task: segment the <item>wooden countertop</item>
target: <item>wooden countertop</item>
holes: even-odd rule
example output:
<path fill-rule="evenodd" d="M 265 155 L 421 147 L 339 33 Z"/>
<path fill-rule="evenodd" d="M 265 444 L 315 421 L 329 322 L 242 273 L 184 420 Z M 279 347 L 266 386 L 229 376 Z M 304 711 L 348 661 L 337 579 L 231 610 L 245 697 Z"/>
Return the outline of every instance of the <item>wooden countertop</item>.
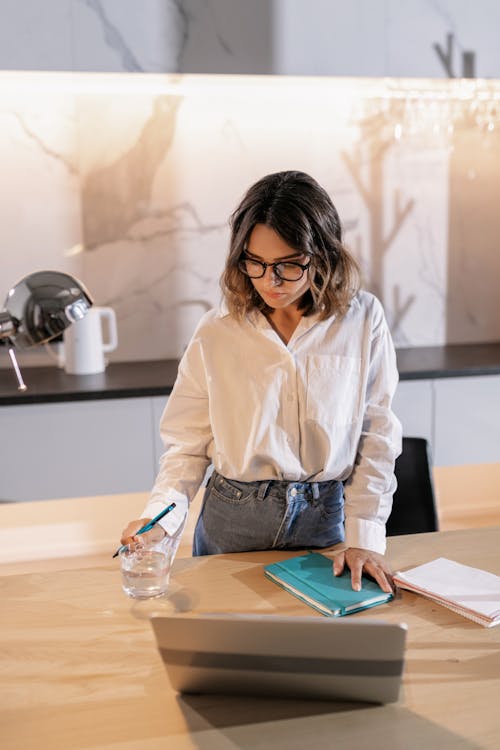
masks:
<path fill-rule="evenodd" d="M 57 367 L 23 367 L 23 377 L 29 389 L 24 392 L 18 392 L 15 376 L 11 368 L 7 367 L 0 369 L 0 406 L 20 404 L 156 396 L 165 396 L 171 392 L 177 373 L 178 361 L 173 359 L 111 363 L 103 374 L 82 376 L 69 375 Z M 427 379 L 500 374 L 500 343 L 495 342 L 486 344 L 470 344 L 435 347 L 422 347 L 402 348 L 396 350 L 400 380 Z"/>
<path fill-rule="evenodd" d="M 498 697 L 500 693 L 500 628 L 486 629 L 413 593 L 403 592 L 401 599 L 354 616 L 408 623 L 408 647 L 403 691 L 398 703 L 385 706 L 346 703 L 242 698 L 234 696 L 182 696 L 173 693 L 163 667 L 147 617 L 153 612 L 192 611 L 249 611 L 302 615 L 314 612 L 263 577 L 262 563 L 281 558 L 287 553 L 270 552 L 176 559 L 169 597 L 152 602 L 133 602 L 121 592 L 118 566 L 107 557 L 90 565 L 82 558 L 81 567 L 0 577 L 2 652 L 0 718 L 3 750 L 46 748 L 53 750 L 201 750 L 337 748 L 404 749 L 459 748 L 469 750 L 498 747 L 500 728 Z M 500 574 L 500 528 L 490 528 L 389 538 L 389 555 L 395 569 L 404 569 L 441 555 Z"/>

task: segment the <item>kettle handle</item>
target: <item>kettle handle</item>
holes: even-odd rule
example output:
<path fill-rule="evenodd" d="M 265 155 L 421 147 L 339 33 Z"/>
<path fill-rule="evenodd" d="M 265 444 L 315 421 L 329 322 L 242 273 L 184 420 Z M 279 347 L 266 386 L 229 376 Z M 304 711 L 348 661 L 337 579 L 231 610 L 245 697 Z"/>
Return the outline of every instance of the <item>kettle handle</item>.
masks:
<path fill-rule="evenodd" d="M 101 319 L 106 318 L 108 323 L 107 327 L 108 329 L 109 341 L 103 342 L 102 351 L 106 353 L 113 351 L 117 348 L 118 342 L 117 329 L 116 316 L 115 311 L 111 308 L 102 307 L 98 309 Z"/>

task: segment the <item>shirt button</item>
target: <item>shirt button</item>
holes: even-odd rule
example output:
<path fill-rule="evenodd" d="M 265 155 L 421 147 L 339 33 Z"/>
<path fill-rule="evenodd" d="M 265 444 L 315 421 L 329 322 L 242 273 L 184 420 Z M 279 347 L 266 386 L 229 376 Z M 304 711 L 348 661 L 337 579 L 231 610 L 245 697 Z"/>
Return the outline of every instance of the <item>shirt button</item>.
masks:
<path fill-rule="evenodd" d="M 293 402 L 294 399 L 293 395 L 288 395 L 287 399 L 289 402 Z"/>

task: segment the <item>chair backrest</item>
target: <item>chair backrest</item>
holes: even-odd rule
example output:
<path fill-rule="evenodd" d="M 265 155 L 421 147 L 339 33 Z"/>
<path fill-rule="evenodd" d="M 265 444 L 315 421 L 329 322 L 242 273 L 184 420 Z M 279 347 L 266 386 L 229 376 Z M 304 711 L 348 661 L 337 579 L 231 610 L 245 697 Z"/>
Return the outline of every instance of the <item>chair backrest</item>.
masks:
<path fill-rule="evenodd" d="M 395 472 L 398 485 L 394 494 L 392 511 L 386 526 L 387 536 L 438 531 L 438 521 L 433 483 L 429 446 L 426 439 L 414 437 L 403 437 L 403 447 L 401 455 L 396 459 Z"/>

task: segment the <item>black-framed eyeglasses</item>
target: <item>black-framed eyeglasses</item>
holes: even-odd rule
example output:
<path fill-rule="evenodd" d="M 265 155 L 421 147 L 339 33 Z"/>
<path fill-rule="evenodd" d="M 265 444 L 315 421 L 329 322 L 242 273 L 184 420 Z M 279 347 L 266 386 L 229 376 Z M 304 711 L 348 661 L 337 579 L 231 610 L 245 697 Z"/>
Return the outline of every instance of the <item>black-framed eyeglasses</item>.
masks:
<path fill-rule="evenodd" d="M 310 262 L 303 264 L 292 261 L 280 261 L 272 263 L 266 263 L 246 256 L 242 256 L 238 263 L 238 269 L 251 278 L 263 278 L 268 267 L 271 268 L 276 277 L 284 281 L 297 281 L 301 279 L 304 273 L 310 266 Z"/>

